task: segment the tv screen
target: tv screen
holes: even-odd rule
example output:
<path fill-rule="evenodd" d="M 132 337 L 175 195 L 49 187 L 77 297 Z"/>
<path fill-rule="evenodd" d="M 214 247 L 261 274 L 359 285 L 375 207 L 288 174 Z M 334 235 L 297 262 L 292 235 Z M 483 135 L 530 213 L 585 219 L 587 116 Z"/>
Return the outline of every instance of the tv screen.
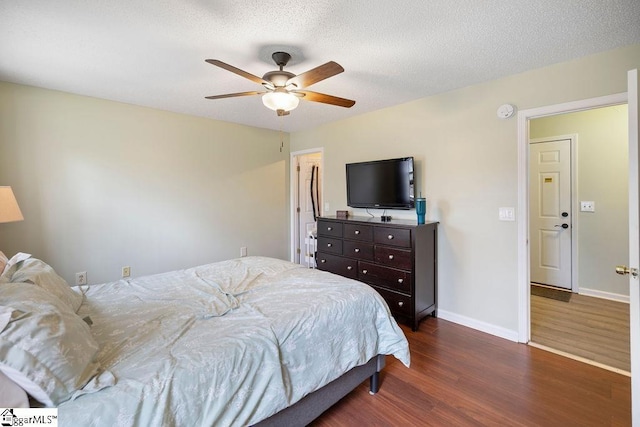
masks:
<path fill-rule="evenodd" d="M 402 209 L 410 209 L 414 207 L 414 166 L 413 157 L 401 158 L 346 164 L 347 200 L 348 206 L 356 208 Z"/>

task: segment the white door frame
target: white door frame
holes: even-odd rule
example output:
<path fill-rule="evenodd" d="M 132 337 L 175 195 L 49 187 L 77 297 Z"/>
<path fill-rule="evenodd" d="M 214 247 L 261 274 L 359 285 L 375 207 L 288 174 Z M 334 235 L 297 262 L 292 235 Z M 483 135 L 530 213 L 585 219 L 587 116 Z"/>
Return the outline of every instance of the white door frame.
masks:
<path fill-rule="evenodd" d="M 529 237 L 529 181 L 528 177 L 529 169 L 528 163 L 529 121 L 536 118 L 609 106 L 627 103 L 627 92 L 606 96 L 524 110 L 518 112 L 518 206 L 517 218 L 518 236 L 518 341 L 527 344 L 530 340 L 530 305 L 529 262 L 530 258 Z"/>
<path fill-rule="evenodd" d="M 295 251 L 297 246 L 296 213 L 296 201 L 298 197 L 296 183 L 297 181 L 296 176 L 297 172 L 295 167 L 296 163 L 296 158 L 302 155 L 319 153 L 321 157 L 320 164 L 320 170 L 324 171 L 324 149 L 321 147 L 292 152 L 290 154 L 290 225 L 290 261 L 295 262 Z M 320 188 L 324 189 L 324 172 L 321 176 Z M 319 206 L 319 212 L 323 212 L 322 206 Z"/>
<path fill-rule="evenodd" d="M 577 170 L 578 134 L 569 134 L 567 135 L 562 135 L 539 138 L 529 139 L 529 144 L 536 143 L 552 142 L 559 140 L 569 140 L 571 153 L 570 158 L 570 167 L 571 171 L 570 175 L 571 183 L 571 227 L 570 231 L 571 237 L 571 292 L 579 292 L 578 283 L 578 265 L 577 261 L 578 257 L 578 230 L 579 226 L 578 221 L 578 195 Z"/>
<path fill-rule="evenodd" d="M 629 201 L 629 267 L 634 268 L 640 267 L 639 241 L 640 215 L 638 211 L 638 203 L 631 203 L 632 200 L 637 202 L 639 190 L 638 173 L 639 163 L 638 149 L 639 127 L 638 122 L 640 118 L 639 101 L 638 97 L 639 83 L 638 69 L 628 71 L 627 88 L 628 86 L 629 130 Z M 640 311 L 638 307 L 640 299 L 638 279 L 629 274 L 630 298 L 630 340 L 631 362 L 631 383 L 632 423 L 634 427 L 640 425 L 640 357 L 638 357 L 638 349 L 640 345 Z"/>

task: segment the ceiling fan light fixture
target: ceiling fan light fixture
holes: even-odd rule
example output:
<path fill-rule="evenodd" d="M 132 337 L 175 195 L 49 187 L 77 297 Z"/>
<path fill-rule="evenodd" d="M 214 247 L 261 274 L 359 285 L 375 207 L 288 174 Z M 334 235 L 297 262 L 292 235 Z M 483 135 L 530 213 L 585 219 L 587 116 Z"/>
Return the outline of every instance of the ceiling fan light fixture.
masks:
<path fill-rule="evenodd" d="M 312 85 L 343 72 L 344 68 L 335 62 L 331 61 L 300 74 L 296 75 L 284 69 L 291 57 L 287 52 L 276 52 L 271 56 L 280 69 L 265 73 L 262 78 L 216 59 L 206 59 L 205 61 L 210 64 L 234 73 L 262 86 L 267 91 L 251 91 L 210 96 L 204 98 L 209 99 L 219 99 L 244 96 L 261 95 L 264 105 L 275 112 L 280 116 L 286 115 L 298 106 L 300 97 L 308 101 L 350 108 L 354 105 L 355 101 L 321 93 L 310 91 L 306 89 Z"/>
<path fill-rule="evenodd" d="M 286 111 L 290 111 L 294 109 L 298 106 L 299 102 L 299 98 L 292 94 L 287 92 L 284 88 L 276 88 L 276 90 L 265 94 L 262 97 L 263 104 L 268 108 L 275 111 L 282 110 Z"/>

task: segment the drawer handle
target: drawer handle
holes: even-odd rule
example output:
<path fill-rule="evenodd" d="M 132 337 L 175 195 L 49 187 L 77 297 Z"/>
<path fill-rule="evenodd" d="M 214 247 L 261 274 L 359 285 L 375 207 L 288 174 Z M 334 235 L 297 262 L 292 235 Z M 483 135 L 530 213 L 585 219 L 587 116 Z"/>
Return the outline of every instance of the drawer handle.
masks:
<path fill-rule="evenodd" d="M 361 271 L 363 272 L 362 273 L 366 275 L 367 274 L 367 270 L 365 269 Z"/>
<path fill-rule="evenodd" d="M 399 301 L 398 304 L 399 307 L 403 307 L 404 303 L 405 302 Z"/>
<path fill-rule="evenodd" d="M 354 251 L 354 252 L 359 253 L 360 251 L 360 249 L 359 248 L 355 248 Z"/>
<path fill-rule="evenodd" d="M 394 258 L 394 256 L 395 255 L 391 254 L 388 256 L 389 260 L 393 260 Z"/>
<path fill-rule="evenodd" d="M 355 233 L 357 235 L 361 234 L 360 233 L 360 231 L 359 230 L 355 230 L 354 234 Z"/>
<path fill-rule="evenodd" d="M 348 271 L 352 270 L 353 267 L 351 266 L 347 266 L 347 270 L 350 270 Z"/>
<path fill-rule="evenodd" d="M 390 234 L 386 237 L 390 240 L 391 240 L 395 237 L 394 236 Z"/>
<path fill-rule="evenodd" d="M 398 281 L 399 284 L 402 284 L 403 283 L 403 279 L 401 278 L 399 278 Z"/>
<path fill-rule="evenodd" d="M 321 263 L 326 263 L 326 259 L 321 259 Z"/>
<path fill-rule="evenodd" d="M 327 247 L 332 247 L 332 243 L 327 243 Z"/>
<path fill-rule="evenodd" d="M 333 229 L 333 227 L 327 227 L 328 232 L 329 231 L 332 231 Z"/>

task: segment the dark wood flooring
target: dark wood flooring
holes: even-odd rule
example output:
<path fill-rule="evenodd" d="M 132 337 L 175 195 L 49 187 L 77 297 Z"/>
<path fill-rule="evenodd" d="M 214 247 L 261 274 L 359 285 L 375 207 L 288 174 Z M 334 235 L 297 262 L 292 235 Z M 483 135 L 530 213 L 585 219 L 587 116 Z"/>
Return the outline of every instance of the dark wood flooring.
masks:
<path fill-rule="evenodd" d="M 553 426 L 631 426 L 630 378 L 616 373 L 523 344 L 515 343 L 443 320 L 429 317 L 422 322 L 418 331 L 412 332 L 409 327 L 402 326 L 410 344 L 411 354 L 411 367 L 407 368 L 391 356 L 387 356 L 387 365 L 381 376 L 382 384 L 379 393 L 373 396 L 368 394 L 368 382 L 362 384 L 314 422 L 313 426 Z"/>

